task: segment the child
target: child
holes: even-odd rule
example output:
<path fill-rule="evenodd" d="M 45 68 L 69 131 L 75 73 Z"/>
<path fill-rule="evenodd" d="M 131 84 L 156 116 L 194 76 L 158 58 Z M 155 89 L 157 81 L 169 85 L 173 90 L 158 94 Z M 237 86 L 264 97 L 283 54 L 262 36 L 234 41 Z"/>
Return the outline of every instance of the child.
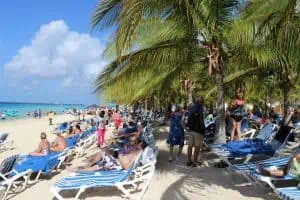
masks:
<path fill-rule="evenodd" d="M 105 131 L 106 130 L 105 127 L 105 120 L 101 120 L 97 131 L 98 133 L 98 142 L 97 144 L 99 148 L 101 145 L 103 145 L 104 141 Z"/>

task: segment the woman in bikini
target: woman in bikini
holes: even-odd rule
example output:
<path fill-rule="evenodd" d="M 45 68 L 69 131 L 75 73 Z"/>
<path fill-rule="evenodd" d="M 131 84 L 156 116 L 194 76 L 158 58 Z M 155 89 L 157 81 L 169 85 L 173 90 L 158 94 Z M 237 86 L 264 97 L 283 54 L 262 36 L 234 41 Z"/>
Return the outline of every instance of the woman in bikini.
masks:
<path fill-rule="evenodd" d="M 40 142 L 38 147 L 34 152 L 30 152 L 29 155 L 34 156 L 43 156 L 48 155 L 48 154 L 50 151 L 50 144 L 48 140 L 47 141 L 47 137 L 46 133 L 42 132 L 40 136 L 41 140 L 41 142 Z"/>
<path fill-rule="evenodd" d="M 230 139 L 231 141 L 236 140 L 234 139 L 240 140 L 241 136 L 241 122 L 243 118 L 243 111 L 245 102 L 242 96 L 242 92 L 241 89 L 238 89 L 236 94 L 231 103 L 231 105 L 230 109 L 231 113 L 230 118 L 231 116 L 232 125 Z"/>

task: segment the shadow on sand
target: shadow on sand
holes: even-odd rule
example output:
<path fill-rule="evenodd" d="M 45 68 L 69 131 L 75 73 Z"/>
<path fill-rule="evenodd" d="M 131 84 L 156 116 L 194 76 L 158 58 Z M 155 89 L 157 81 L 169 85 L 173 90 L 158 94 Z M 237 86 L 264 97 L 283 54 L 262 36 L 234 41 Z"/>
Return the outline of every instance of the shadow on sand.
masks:
<path fill-rule="evenodd" d="M 221 169 L 213 167 L 214 164 L 217 158 L 213 153 L 201 153 L 202 157 L 203 165 L 195 168 L 186 167 L 186 154 L 183 154 L 183 158 L 172 163 L 168 162 L 169 153 L 165 142 L 168 135 L 168 129 L 165 127 L 158 127 L 153 131 L 159 147 L 159 153 L 156 170 L 156 177 L 161 177 L 169 173 L 173 173 L 178 175 L 181 177 L 166 188 L 161 198 L 163 200 L 176 199 L 181 200 L 200 199 L 216 199 L 214 198 L 221 199 L 224 197 L 218 196 L 218 191 L 227 190 L 222 192 L 223 195 L 225 192 L 230 191 L 238 198 L 237 194 L 239 193 L 247 198 L 260 198 L 268 200 L 278 199 L 273 194 L 269 194 L 269 188 L 258 187 L 253 185 L 246 184 L 247 180 L 238 174 L 234 174 L 227 169 Z M 226 195 L 232 199 L 236 199 L 232 196 Z"/>

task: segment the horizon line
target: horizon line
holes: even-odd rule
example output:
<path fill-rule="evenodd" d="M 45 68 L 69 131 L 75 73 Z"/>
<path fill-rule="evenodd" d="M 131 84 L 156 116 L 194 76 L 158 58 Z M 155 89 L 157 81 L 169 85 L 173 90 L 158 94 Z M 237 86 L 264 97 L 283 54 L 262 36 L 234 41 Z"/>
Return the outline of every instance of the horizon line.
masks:
<path fill-rule="evenodd" d="M 52 104 L 57 105 L 61 104 L 66 105 L 87 105 L 89 104 L 75 103 L 54 103 L 38 102 L 22 102 L 10 101 L 12 102 L 6 101 L 0 101 L 0 105 L 2 103 L 14 104 L 12 103 L 19 104 Z"/>

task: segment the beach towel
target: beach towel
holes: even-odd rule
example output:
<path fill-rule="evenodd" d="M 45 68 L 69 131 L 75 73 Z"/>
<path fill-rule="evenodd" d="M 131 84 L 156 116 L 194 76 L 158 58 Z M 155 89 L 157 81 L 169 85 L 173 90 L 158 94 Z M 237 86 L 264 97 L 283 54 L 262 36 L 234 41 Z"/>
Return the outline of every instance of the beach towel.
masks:
<path fill-rule="evenodd" d="M 47 174 L 59 163 L 58 156 L 61 152 L 52 152 L 45 156 L 37 156 L 23 155 L 19 158 L 14 167 L 14 171 L 15 170 L 20 173 L 26 171 L 26 170 L 31 169 L 33 173 L 36 172 L 42 171 L 43 173 Z"/>
<path fill-rule="evenodd" d="M 261 139 L 257 139 L 259 138 L 255 139 L 249 139 L 240 141 L 228 142 L 226 145 L 231 155 L 235 157 L 241 156 L 245 156 L 249 154 L 264 154 L 272 156 L 274 155 L 275 151 L 272 147 L 271 145 L 267 144 Z"/>

